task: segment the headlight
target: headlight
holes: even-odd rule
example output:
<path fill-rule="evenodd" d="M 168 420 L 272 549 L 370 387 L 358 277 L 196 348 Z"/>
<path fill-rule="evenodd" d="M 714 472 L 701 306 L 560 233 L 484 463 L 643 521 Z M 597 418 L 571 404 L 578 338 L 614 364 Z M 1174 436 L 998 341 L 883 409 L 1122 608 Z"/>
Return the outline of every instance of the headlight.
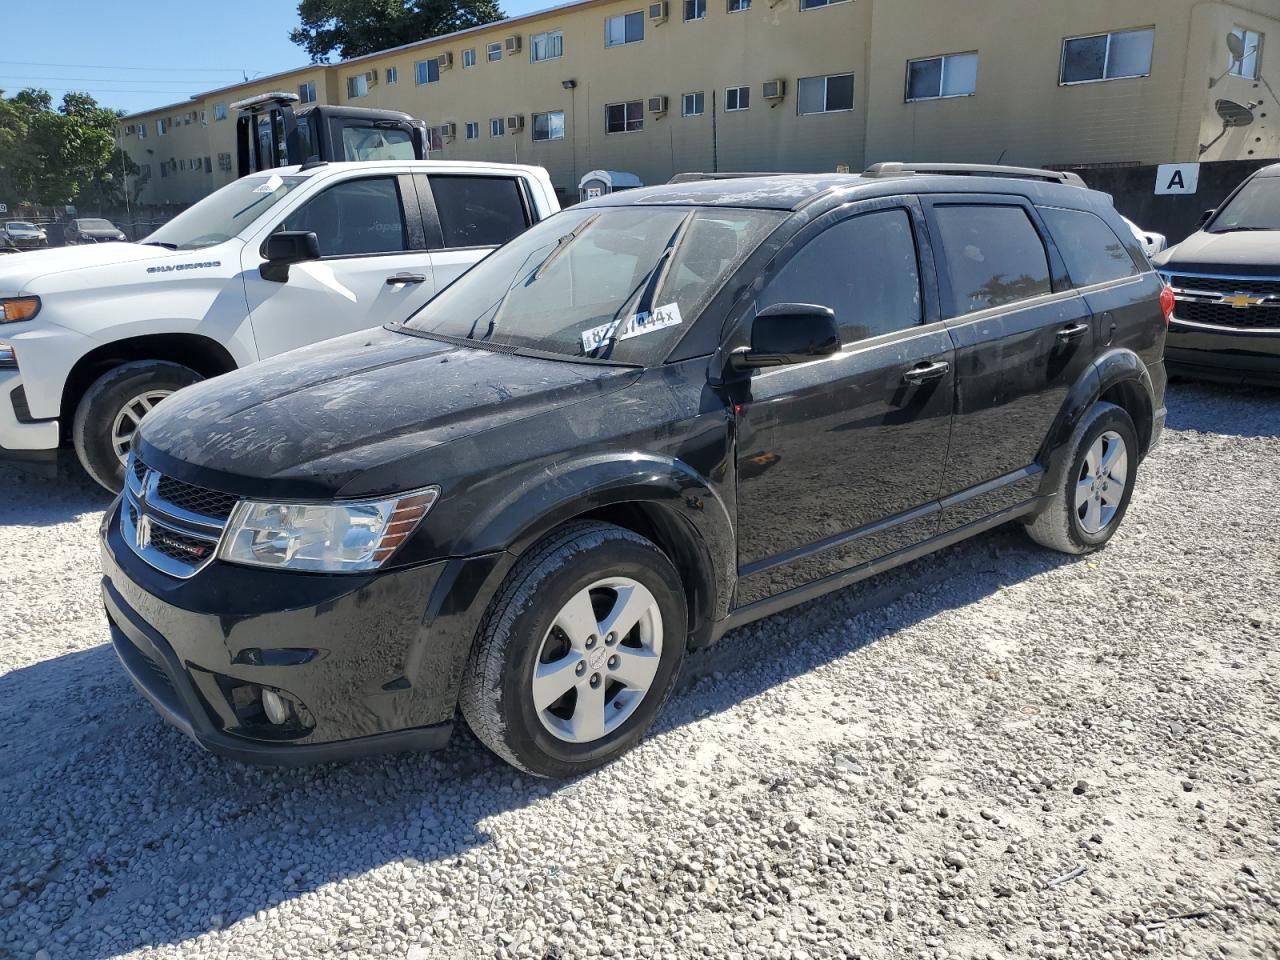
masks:
<path fill-rule="evenodd" d="M 27 297 L 0 298 L 0 323 L 8 323 L 29 320 L 35 317 L 39 312 L 41 303 L 39 298 L 34 296 Z"/>
<path fill-rule="evenodd" d="M 0 368 L 13 368 L 17 366 L 16 353 L 13 346 L 7 343 L 0 342 Z"/>
<path fill-rule="evenodd" d="M 439 497 L 439 488 L 431 487 L 408 494 L 379 500 L 320 503 L 276 503 L 240 502 L 232 512 L 218 555 L 227 562 L 275 568 L 321 572 L 359 572 L 378 568 L 405 542 Z"/>

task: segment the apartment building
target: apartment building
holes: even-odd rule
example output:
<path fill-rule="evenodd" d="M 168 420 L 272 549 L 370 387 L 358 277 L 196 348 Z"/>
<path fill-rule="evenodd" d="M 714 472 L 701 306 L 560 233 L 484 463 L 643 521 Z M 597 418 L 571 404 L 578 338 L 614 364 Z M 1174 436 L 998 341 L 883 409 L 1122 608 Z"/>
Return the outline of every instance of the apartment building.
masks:
<path fill-rule="evenodd" d="M 578 2 L 331 65 L 306 66 L 121 119 L 121 143 L 143 170 L 134 187 L 141 202 L 187 204 L 234 178 L 235 125 L 229 104 L 259 93 L 284 89 L 312 101 L 403 110 L 432 124 L 434 155 L 452 159 L 518 161 L 546 166 L 563 200 L 576 199 L 579 180 L 591 169 L 626 171 L 651 184 L 686 170 L 857 170 L 880 160 L 982 161 L 1034 165 L 1150 163 L 1280 156 L 1280 119 L 1271 86 L 1280 86 L 1280 0 L 1058 0 L 592 0 Z M 1220 101 L 1241 104 L 1253 113 L 1250 125 L 1224 128 Z M 1227 35 L 1235 34 L 1244 57 L 1230 54 Z"/>

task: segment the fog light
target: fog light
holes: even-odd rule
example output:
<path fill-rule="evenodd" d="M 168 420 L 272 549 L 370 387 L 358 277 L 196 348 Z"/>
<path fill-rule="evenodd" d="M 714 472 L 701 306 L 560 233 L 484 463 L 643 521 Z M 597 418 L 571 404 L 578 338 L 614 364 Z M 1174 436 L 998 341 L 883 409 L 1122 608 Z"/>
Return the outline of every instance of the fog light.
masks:
<path fill-rule="evenodd" d="M 292 716 L 292 709 L 288 702 L 273 690 L 264 689 L 262 693 L 262 702 L 264 711 L 271 722 L 278 725 L 288 722 Z"/>

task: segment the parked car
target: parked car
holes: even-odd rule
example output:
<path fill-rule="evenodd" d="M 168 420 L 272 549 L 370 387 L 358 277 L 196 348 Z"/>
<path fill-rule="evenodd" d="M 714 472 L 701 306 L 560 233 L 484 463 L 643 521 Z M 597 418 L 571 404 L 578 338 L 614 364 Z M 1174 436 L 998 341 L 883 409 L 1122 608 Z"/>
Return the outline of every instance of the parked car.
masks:
<path fill-rule="evenodd" d="M 140 243 L 109 243 L 43 251 L 0 261 L 0 456 L 50 460 L 61 443 L 69 441 L 91 477 L 115 492 L 123 485 L 125 459 L 137 424 L 149 410 L 181 387 L 302 345 L 403 318 L 500 243 L 559 209 L 547 172 L 534 166 L 412 161 L 319 164 L 267 171 L 232 182 L 180 214 Z"/>
<path fill-rule="evenodd" d="M 1153 258 L 1166 249 L 1168 245 L 1166 235 L 1144 230 L 1126 217 L 1122 218 L 1135 237 L 1142 245 L 1149 258 Z"/>
<path fill-rule="evenodd" d="M 30 249 L 46 247 L 48 243 L 46 231 L 42 228 L 28 221 L 9 221 L 0 228 L 0 245 L 5 245 L 19 249 Z"/>
<path fill-rule="evenodd" d="M 1165 423 L 1163 345 L 1170 297 L 1108 198 L 1054 174 L 993 167 L 991 175 L 939 176 L 880 166 L 863 175 L 792 175 L 639 188 L 578 205 L 518 236 L 401 323 L 298 350 L 185 391 L 144 421 L 132 449 L 126 491 L 102 525 L 105 602 L 114 645 L 129 675 L 164 717 L 209 749 L 254 762 L 301 763 L 443 744 L 458 708 L 484 744 L 521 769 L 545 776 L 570 776 L 612 759 L 642 738 L 673 687 L 685 653 L 741 625 L 1015 519 L 1041 544 L 1076 555 L 1102 547 L 1121 524 L 1144 457 Z"/>
<path fill-rule="evenodd" d="M 1280 384 L 1280 163 L 1260 169 L 1244 181 L 1218 209 L 1205 212 L 1199 230 L 1155 260 L 1157 267 L 1176 294 L 1176 303 L 1168 339 L 1167 353 L 1170 371 L 1206 379 L 1238 383 Z"/>
<path fill-rule="evenodd" d="M 128 239 L 124 233 L 108 220 L 99 218 L 80 218 L 69 221 L 64 229 L 64 243 L 70 245 L 116 241 L 124 241 Z"/>

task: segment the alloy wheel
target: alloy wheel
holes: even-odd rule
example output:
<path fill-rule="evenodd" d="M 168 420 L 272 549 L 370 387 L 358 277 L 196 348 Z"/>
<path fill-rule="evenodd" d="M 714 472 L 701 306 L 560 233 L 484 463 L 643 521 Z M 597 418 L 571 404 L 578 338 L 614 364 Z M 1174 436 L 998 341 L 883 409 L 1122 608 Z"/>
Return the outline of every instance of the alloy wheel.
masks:
<path fill-rule="evenodd" d="M 1123 438 L 1116 431 L 1106 431 L 1097 438 L 1086 453 L 1076 485 L 1075 502 L 1076 514 L 1084 531 L 1090 534 L 1098 534 L 1112 522 L 1122 502 L 1128 478 L 1128 452 Z"/>
<path fill-rule="evenodd" d="M 152 389 L 134 397 L 124 404 L 113 421 L 111 432 L 112 449 L 122 464 L 126 462 L 131 445 L 132 438 L 143 418 L 159 402 L 172 394 L 173 390 Z"/>

